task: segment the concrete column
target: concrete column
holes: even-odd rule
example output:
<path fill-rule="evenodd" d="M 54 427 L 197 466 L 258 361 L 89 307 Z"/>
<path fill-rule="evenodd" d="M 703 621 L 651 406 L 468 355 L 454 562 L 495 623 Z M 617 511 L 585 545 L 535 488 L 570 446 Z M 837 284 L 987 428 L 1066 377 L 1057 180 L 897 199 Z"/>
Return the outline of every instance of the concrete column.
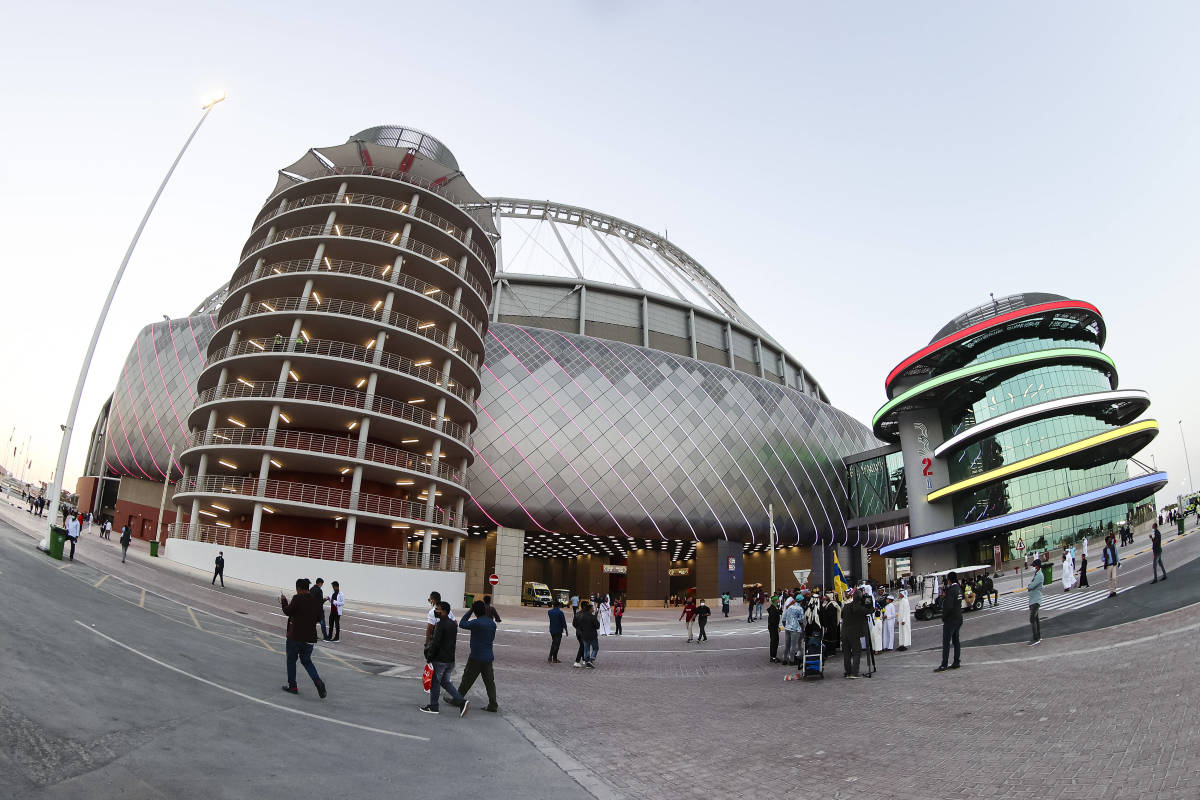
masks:
<path fill-rule="evenodd" d="M 341 203 L 346 193 L 348 186 L 348 182 L 342 182 L 339 186 L 336 195 L 335 202 Z"/>
<path fill-rule="evenodd" d="M 429 569 L 431 564 L 432 532 L 428 527 L 425 531 L 421 551 L 421 567 L 425 569 Z"/>
<path fill-rule="evenodd" d="M 937 409 L 915 409 L 898 417 L 901 444 L 909 502 L 910 534 L 913 538 L 929 533 L 954 527 L 953 502 L 948 499 L 929 504 L 925 498 L 932 491 L 950 484 L 948 464 L 942 459 L 933 457 L 933 451 L 944 439 L 940 415 Z M 946 569 L 957 565 L 952 563 Z"/>
<path fill-rule="evenodd" d="M 641 321 L 642 347 L 650 347 L 649 330 L 649 302 L 647 297 L 643 295 L 641 301 Z"/>
<path fill-rule="evenodd" d="M 728 351 L 728 366 L 731 370 L 735 368 L 734 342 L 733 335 L 733 330 L 731 324 L 727 322 L 725 326 L 726 336 L 726 343 Z"/>
<path fill-rule="evenodd" d="M 496 532 L 495 574 L 500 578 L 499 584 L 491 589 L 494 602 L 498 604 L 510 603 L 515 605 L 520 603 L 523 584 L 523 570 L 525 530 L 501 527 Z"/>
<path fill-rule="evenodd" d="M 238 316 L 241 317 L 245 315 L 249 308 L 251 301 L 250 293 L 248 292 L 244 294 L 240 303 Z"/>
<path fill-rule="evenodd" d="M 463 537 L 459 536 L 454 538 L 454 542 L 452 560 L 449 565 L 444 565 L 447 569 L 452 568 L 458 571 L 462 571 L 461 562 L 461 557 L 463 541 Z"/>
<path fill-rule="evenodd" d="M 199 498 L 192 499 L 192 504 L 187 538 L 191 540 L 199 540 L 199 523 L 200 517 L 199 512 L 200 502 Z"/>
<path fill-rule="evenodd" d="M 695 312 L 693 308 L 688 308 L 688 332 L 690 347 L 690 352 L 691 358 L 696 359 L 698 358 Z"/>
<path fill-rule="evenodd" d="M 356 451 L 356 458 L 360 459 L 365 459 L 369 431 L 370 421 L 369 417 L 363 416 L 358 429 L 359 435 Z"/>
<path fill-rule="evenodd" d="M 314 281 L 310 277 L 305 284 L 301 296 L 300 309 L 302 310 L 307 308 L 314 288 Z M 298 323 L 301 320 L 297 320 Z"/>
<path fill-rule="evenodd" d="M 392 265 L 392 269 L 388 271 L 388 275 L 387 276 L 391 283 L 395 284 L 398 283 L 403 264 L 403 255 L 397 255 L 394 260 Z"/>
<path fill-rule="evenodd" d="M 586 305 L 587 287 L 581 284 L 578 288 L 580 292 L 579 301 L 579 308 L 578 335 L 585 335 L 586 329 Z"/>
<path fill-rule="evenodd" d="M 322 235 L 328 235 L 331 231 L 336 221 L 337 211 L 331 211 L 328 215 L 322 231 Z"/>
<path fill-rule="evenodd" d="M 353 471 L 352 478 L 352 482 L 350 492 L 350 503 L 351 509 L 357 509 L 357 504 L 360 496 L 362 477 L 362 466 L 356 466 Z"/>
<path fill-rule="evenodd" d="M 347 526 L 345 535 L 343 561 L 346 562 L 352 562 L 357 519 L 354 515 L 347 518 Z"/>
<path fill-rule="evenodd" d="M 405 223 L 402 229 L 398 242 L 396 243 L 399 247 L 403 248 L 407 247 L 411 231 L 411 223 Z"/>
<path fill-rule="evenodd" d="M 324 256 L 326 244 L 322 242 L 317 245 L 310 269 L 315 270 L 319 269 Z"/>
<path fill-rule="evenodd" d="M 217 410 L 214 408 L 210 410 L 205 431 L 206 435 L 211 434 L 215 428 L 217 420 Z"/>
<path fill-rule="evenodd" d="M 765 369 L 761 339 L 756 337 L 754 344 L 755 348 L 755 360 L 757 364 L 759 378 L 765 378 Z"/>

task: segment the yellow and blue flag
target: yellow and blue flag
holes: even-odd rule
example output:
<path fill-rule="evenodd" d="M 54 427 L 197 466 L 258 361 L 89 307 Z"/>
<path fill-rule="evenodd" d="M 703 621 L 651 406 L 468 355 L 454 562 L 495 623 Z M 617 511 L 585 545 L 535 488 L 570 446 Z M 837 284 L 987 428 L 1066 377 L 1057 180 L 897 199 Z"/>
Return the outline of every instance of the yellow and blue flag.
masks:
<path fill-rule="evenodd" d="M 837 595 L 839 602 L 844 602 L 846 596 L 849 592 L 849 587 L 846 581 L 839 562 L 836 549 L 833 549 L 833 588 Z"/>

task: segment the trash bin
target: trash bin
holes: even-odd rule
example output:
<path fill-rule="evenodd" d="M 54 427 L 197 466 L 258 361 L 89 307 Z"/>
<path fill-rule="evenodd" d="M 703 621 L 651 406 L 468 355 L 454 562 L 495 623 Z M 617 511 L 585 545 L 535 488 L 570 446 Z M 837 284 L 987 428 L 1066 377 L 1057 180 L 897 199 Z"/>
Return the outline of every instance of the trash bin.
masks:
<path fill-rule="evenodd" d="M 1053 563 L 1044 563 L 1041 567 L 1045 584 L 1051 584 L 1053 581 Z"/>
<path fill-rule="evenodd" d="M 150 557 L 157 557 L 158 555 L 159 543 L 156 539 L 149 542 Z"/>
<path fill-rule="evenodd" d="M 1183 516 L 1177 518 L 1178 531 L 1180 535 L 1184 534 L 1185 520 Z"/>
<path fill-rule="evenodd" d="M 473 604 L 475 597 L 474 593 L 464 593 L 464 608 L 470 608 Z M 61 547 L 60 549 L 60 556 L 61 554 Z"/>
<path fill-rule="evenodd" d="M 53 558 L 61 561 L 63 557 L 64 545 L 67 538 L 67 533 L 66 529 L 52 525 L 49 540 L 48 554 Z"/>

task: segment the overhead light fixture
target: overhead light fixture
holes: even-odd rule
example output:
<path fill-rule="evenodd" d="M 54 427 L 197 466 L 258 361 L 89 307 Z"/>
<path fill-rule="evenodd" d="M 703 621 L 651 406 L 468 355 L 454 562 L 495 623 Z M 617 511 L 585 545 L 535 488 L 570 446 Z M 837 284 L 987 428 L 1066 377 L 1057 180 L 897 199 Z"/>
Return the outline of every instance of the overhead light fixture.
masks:
<path fill-rule="evenodd" d="M 289 376 L 295 381 L 299 382 L 299 377 L 297 373 L 293 370 L 289 370 Z"/>
<path fill-rule="evenodd" d="M 222 511 L 229 512 L 230 508 L 226 506 L 216 503 L 212 503 L 211 506 Z"/>
<path fill-rule="evenodd" d="M 392 264 L 388 264 L 383 266 L 382 276 L 386 276 L 392 268 Z"/>
<path fill-rule="evenodd" d="M 254 388 L 254 383 L 242 377 L 238 377 L 237 380 L 239 382 L 250 388 Z"/>
<path fill-rule="evenodd" d="M 249 343 L 260 350 L 265 350 L 265 346 L 256 340 L 252 339 L 248 341 Z"/>
<path fill-rule="evenodd" d="M 266 310 L 270 312 L 274 312 L 277 310 L 269 304 L 264 301 L 260 301 L 260 306 Z"/>
<path fill-rule="evenodd" d="M 215 513 L 202 509 L 198 511 L 201 515 L 215 518 L 215 517 L 219 516 Z"/>
<path fill-rule="evenodd" d="M 369 350 L 374 348 L 376 344 L 376 339 L 371 339 L 366 343 L 365 347 Z"/>
<path fill-rule="evenodd" d="M 307 330 L 301 329 L 300 335 L 304 340 L 307 344 L 310 340 L 309 337 L 306 331 Z"/>
<path fill-rule="evenodd" d="M 435 326 L 435 322 L 426 322 L 417 326 L 418 330 L 422 330 L 430 328 Z"/>
<path fill-rule="evenodd" d="M 314 290 L 312 293 L 312 296 L 317 305 L 319 306 L 321 302 L 320 298 L 318 293 Z"/>
<path fill-rule="evenodd" d="M 336 233 L 336 235 L 341 236 L 342 232 L 340 226 L 335 224 L 334 228 Z"/>
<path fill-rule="evenodd" d="M 282 468 L 283 465 L 281 463 L 274 459 L 269 459 L 269 463 L 273 466 L 277 468 Z"/>
<path fill-rule="evenodd" d="M 425 295 L 432 295 L 441 292 L 440 288 L 435 287 L 430 289 L 429 289 L 424 292 Z"/>
<path fill-rule="evenodd" d="M 263 511 L 269 514 L 273 514 L 277 512 L 272 507 L 264 505 L 262 508 Z"/>
<path fill-rule="evenodd" d="M 329 257 L 325 256 L 323 259 L 328 271 L 332 269 L 331 264 Z"/>
<path fill-rule="evenodd" d="M 407 444 L 416 443 L 420 440 L 416 438 L 410 438 L 406 439 L 402 439 L 401 442 L 403 444 Z"/>
<path fill-rule="evenodd" d="M 348 428 L 349 430 L 353 430 L 357 427 L 358 423 L 357 421 L 352 421 L 354 422 L 349 423 Z"/>
<path fill-rule="evenodd" d="M 345 475 L 352 471 L 350 467 L 345 467 L 340 470 L 340 474 Z"/>
<path fill-rule="evenodd" d="M 419 361 L 414 362 L 414 366 L 422 367 L 423 366 L 427 366 L 431 365 L 432 361 L 431 359 L 424 359 Z"/>
<path fill-rule="evenodd" d="M 395 485 L 413 485 L 415 481 L 411 480 L 397 480 Z"/>
<path fill-rule="evenodd" d="M 398 232 L 396 232 L 391 239 L 390 238 L 389 244 L 395 244 L 401 234 Z"/>
<path fill-rule="evenodd" d="M 291 420 L 284 412 L 279 412 L 279 418 L 284 422 L 290 424 Z"/>
<path fill-rule="evenodd" d="M 217 461 L 218 463 L 230 469 L 237 469 L 237 465 L 226 460 L 222 459 Z"/>
<path fill-rule="evenodd" d="M 341 516 L 335 516 L 333 517 L 334 521 L 340 521 L 345 517 Z"/>
<path fill-rule="evenodd" d="M 444 256 L 436 260 L 436 263 L 445 265 L 444 264 L 449 260 L 449 256 Z"/>
<path fill-rule="evenodd" d="M 246 423 L 236 418 L 230 416 L 226 418 L 229 422 L 241 428 L 246 428 Z"/>
<path fill-rule="evenodd" d="M 231 528 L 231 527 L 230 523 L 221 521 L 217 521 L 215 524 L 220 527 L 227 528 Z"/>
<path fill-rule="evenodd" d="M 356 388 L 360 388 L 367 382 L 367 378 L 361 378 L 356 382 L 355 386 Z"/>
<path fill-rule="evenodd" d="M 399 210 L 401 211 L 399 212 L 405 212 L 408 208 L 408 204 L 406 203 L 404 204 L 403 204 Z"/>
<path fill-rule="evenodd" d="M 383 304 L 384 300 L 377 300 L 372 309 L 374 311 L 378 311 Z"/>
<path fill-rule="evenodd" d="M 407 529 L 411 527 L 409 524 L 395 523 L 391 525 L 391 529 Z"/>
<path fill-rule="evenodd" d="M 425 398 L 413 398 L 408 401 L 409 404 L 420 404 L 425 402 Z"/>
<path fill-rule="evenodd" d="M 225 441 L 231 441 L 230 437 L 214 432 L 213 434 L 215 438 L 218 438 Z"/>

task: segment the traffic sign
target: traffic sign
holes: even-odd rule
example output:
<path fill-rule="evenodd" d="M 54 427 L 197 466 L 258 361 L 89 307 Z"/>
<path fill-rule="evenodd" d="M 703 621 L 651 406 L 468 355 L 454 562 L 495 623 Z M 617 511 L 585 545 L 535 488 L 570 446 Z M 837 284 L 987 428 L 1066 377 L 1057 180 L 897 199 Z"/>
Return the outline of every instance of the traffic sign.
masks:
<path fill-rule="evenodd" d="M 499 575 L 493 574 L 488 577 L 488 582 L 491 586 L 495 586 L 499 584 L 500 580 Z"/>

